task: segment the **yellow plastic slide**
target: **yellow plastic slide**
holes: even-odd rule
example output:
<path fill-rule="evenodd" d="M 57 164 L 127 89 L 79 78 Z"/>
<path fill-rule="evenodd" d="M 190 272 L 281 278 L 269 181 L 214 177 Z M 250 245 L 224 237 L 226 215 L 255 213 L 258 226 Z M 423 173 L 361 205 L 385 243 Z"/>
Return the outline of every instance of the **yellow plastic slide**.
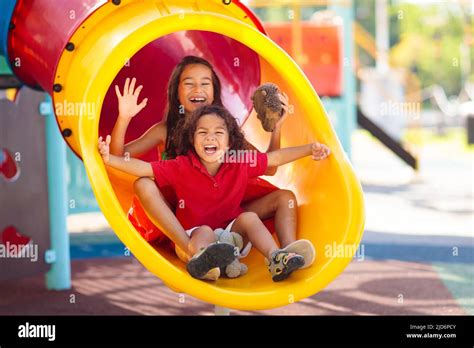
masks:
<path fill-rule="evenodd" d="M 361 187 L 331 125 L 327 115 L 315 91 L 301 70 L 289 56 L 256 28 L 254 22 L 233 2 L 227 6 L 220 0 L 192 1 L 172 1 L 165 11 L 152 1 L 123 1 L 120 7 L 107 4 L 96 11 L 73 36 L 71 40 L 78 48 L 73 54 L 65 51 L 59 63 L 55 82 L 65 86 L 60 94 L 55 95 L 54 103 L 87 103 L 96 105 L 99 114 L 110 86 L 126 61 L 142 48 L 157 39 L 173 33 L 191 30 L 215 32 L 238 41 L 258 54 L 261 83 L 270 81 L 279 85 L 288 95 L 295 110 L 283 126 L 282 147 L 318 141 L 327 144 L 333 152 L 329 159 L 319 162 L 306 158 L 279 168 L 277 176 L 265 178 L 279 187 L 292 190 L 298 198 L 298 237 L 310 239 L 316 247 L 317 259 L 312 267 L 295 273 L 285 281 L 278 283 L 272 281 L 261 256 L 255 249 L 245 261 L 249 267 L 249 274 L 237 279 L 221 279 L 214 283 L 194 279 L 187 274 L 185 266 L 175 255 L 163 250 L 156 250 L 136 232 L 126 215 L 133 193 L 133 178 L 115 171 L 107 172 L 97 150 L 99 118 L 82 113 L 75 117 L 57 116 L 61 129 L 69 128 L 73 133 L 66 139 L 75 152 L 82 158 L 100 208 L 119 238 L 142 264 L 174 290 L 187 293 L 204 301 L 224 307 L 247 310 L 267 309 L 290 304 L 317 293 L 338 276 L 349 263 L 361 240 L 364 222 L 364 207 Z M 251 115 L 243 127 L 248 140 L 262 150 L 268 145 L 269 133 L 264 132 L 255 115 Z"/>

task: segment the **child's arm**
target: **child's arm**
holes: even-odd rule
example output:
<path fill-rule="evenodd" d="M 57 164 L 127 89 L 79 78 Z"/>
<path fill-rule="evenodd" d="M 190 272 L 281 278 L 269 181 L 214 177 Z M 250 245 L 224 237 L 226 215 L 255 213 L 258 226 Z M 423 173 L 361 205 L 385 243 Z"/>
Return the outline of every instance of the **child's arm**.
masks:
<path fill-rule="evenodd" d="M 268 167 L 275 166 L 279 166 L 284 164 L 289 163 L 298 159 L 311 155 L 313 160 L 322 160 L 329 156 L 330 150 L 326 145 L 318 143 L 314 143 L 305 145 L 281 149 L 267 153 L 268 161 Z"/>
<path fill-rule="evenodd" d="M 282 116 L 275 126 L 274 130 L 272 131 L 269 145 L 266 151 L 267 154 L 273 151 L 279 150 L 281 145 L 281 129 L 284 122 L 289 115 L 289 99 L 286 93 L 283 92 L 279 94 L 279 98 L 282 104 L 284 112 Z M 269 165 L 266 170 L 264 174 L 270 176 L 272 176 L 276 174 L 278 168 L 274 166 Z M 252 144 L 248 143 L 250 149 L 257 150 Z"/>
<path fill-rule="evenodd" d="M 98 145 L 99 151 L 105 164 L 109 166 L 120 170 L 126 173 L 140 177 L 150 177 L 154 176 L 151 164 L 137 159 L 118 156 L 112 155 L 110 153 L 110 146 L 111 138 L 109 134 L 104 142 L 100 136 Z"/>
<path fill-rule="evenodd" d="M 281 129 L 284 122 L 289 115 L 289 99 L 287 93 L 281 92 L 278 97 L 281 102 L 284 111 L 282 116 L 279 121 L 275 125 L 275 127 L 271 134 L 270 142 L 266 152 L 271 152 L 280 149 L 281 139 Z M 275 173 L 277 168 L 274 169 Z"/>
<path fill-rule="evenodd" d="M 280 94 L 280 100 L 282 101 L 282 105 L 284 110 L 284 113 L 281 119 L 277 123 L 274 130 L 272 132 L 269 146 L 267 150 L 267 154 L 273 151 L 280 150 L 281 142 L 281 128 L 283 123 L 288 116 L 289 115 L 288 110 L 288 98 L 286 93 L 284 97 Z M 272 176 L 276 174 L 278 167 L 269 165 L 264 175 Z"/>

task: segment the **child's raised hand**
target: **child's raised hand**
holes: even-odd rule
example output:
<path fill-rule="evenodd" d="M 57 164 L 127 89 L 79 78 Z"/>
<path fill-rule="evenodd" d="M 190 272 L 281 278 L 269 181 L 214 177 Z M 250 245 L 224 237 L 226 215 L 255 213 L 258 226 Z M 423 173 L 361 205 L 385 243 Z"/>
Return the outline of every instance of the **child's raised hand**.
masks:
<path fill-rule="evenodd" d="M 318 161 L 322 160 L 326 158 L 330 155 L 330 148 L 325 145 L 317 142 L 312 144 L 312 159 Z"/>
<path fill-rule="evenodd" d="M 109 150 L 111 140 L 111 136 L 109 134 L 104 142 L 102 137 L 99 137 L 98 144 L 99 153 L 100 153 L 105 164 L 109 162 L 110 153 Z"/>
<path fill-rule="evenodd" d="M 148 98 L 143 99 L 139 105 L 138 102 L 138 98 L 143 86 L 141 85 L 135 89 L 136 79 L 137 78 L 133 78 L 130 83 L 130 78 L 127 78 L 125 82 L 124 87 L 123 94 L 120 93 L 119 87 L 115 84 L 115 89 L 118 100 L 119 118 L 130 120 L 132 118 L 142 110 L 147 104 Z"/>

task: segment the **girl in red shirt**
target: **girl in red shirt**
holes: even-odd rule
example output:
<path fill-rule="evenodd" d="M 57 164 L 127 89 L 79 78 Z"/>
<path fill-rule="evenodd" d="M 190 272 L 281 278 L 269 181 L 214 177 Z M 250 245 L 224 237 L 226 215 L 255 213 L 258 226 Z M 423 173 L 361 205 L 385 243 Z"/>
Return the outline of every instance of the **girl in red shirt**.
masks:
<path fill-rule="evenodd" d="M 119 156 L 137 157 L 153 148 L 158 147 L 164 158 L 174 158 L 179 139 L 178 135 L 182 130 L 183 124 L 192 112 L 203 105 L 222 105 L 220 80 L 213 67 L 207 60 L 194 56 L 186 56 L 174 69 L 169 80 L 166 111 L 164 120 L 154 125 L 139 138 L 124 145 L 126 131 L 130 122 L 147 104 L 148 99 L 138 100 L 144 86 L 138 86 L 135 78 L 126 80 L 122 91 L 115 85 L 119 108 L 119 114 L 112 133 L 112 140 L 110 146 L 110 153 Z M 286 250 L 299 253 L 305 256 L 305 268 L 313 264 L 315 252 L 311 244 L 304 240 L 296 241 L 297 210 L 297 199 L 292 191 L 279 189 L 259 178 L 250 180 L 242 204 L 244 210 L 258 215 L 261 220 L 274 218 L 276 232 L 280 243 Z M 134 212 L 142 211 L 141 205 L 147 212 L 139 217 L 143 220 L 135 219 L 134 225 L 147 233 L 142 233 L 149 242 L 161 234 L 148 220 L 146 215 L 151 216 L 153 220 L 159 222 L 167 236 L 188 256 L 192 255 L 188 247 L 190 241 L 188 236 L 182 232 L 182 227 L 171 209 L 175 204 L 170 196 L 151 179 L 145 177 L 137 180 L 134 185 L 135 192 L 140 200 L 134 199 Z M 280 149 L 281 127 L 288 114 L 288 97 L 284 94 L 279 96 L 285 110 L 285 114 L 272 132 L 271 139 L 267 152 Z M 269 165 L 264 175 L 275 175 L 277 168 Z"/>
<path fill-rule="evenodd" d="M 267 259 L 269 270 L 274 281 L 280 281 L 287 278 L 292 272 L 304 266 L 305 262 L 303 256 L 285 250 L 279 249 L 272 236 L 256 213 L 243 211 L 240 206 L 249 179 L 263 174 L 269 166 L 276 167 L 310 155 L 316 160 L 321 160 L 327 157 L 330 152 L 327 146 L 317 143 L 293 147 L 272 151 L 265 154 L 250 149 L 245 145 L 244 137 L 235 119 L 225 108 L 218 106 L 203 106 L 195 111 L 186 121 L 179 136 L 175 159 L 150 163 L 131 158 L 111 155 L 109 149 L 112 137 L 108 136 L 105 141 L 99 138 L 99 150 L 105 164 L 135 176 L 156 178 L 158 186 L 170 185 L 175 190 L 178 200 L 183 203 L 183 209 L 177 209 L 177 215 L 180 222 L 186 229 L 181 230 L 190 238 L 188 249 L 193 256 L 187 264 L 187 270 L 193 277 L 202 279 L 211 269 L 224 267 L 231 263 L 238 255 L 230 244 L 215 243 L 214 228 L 225 227 L 242 235 L 247 252 L 253 244 Z M 240 154 L 240 158 L 235 157 Z"/>

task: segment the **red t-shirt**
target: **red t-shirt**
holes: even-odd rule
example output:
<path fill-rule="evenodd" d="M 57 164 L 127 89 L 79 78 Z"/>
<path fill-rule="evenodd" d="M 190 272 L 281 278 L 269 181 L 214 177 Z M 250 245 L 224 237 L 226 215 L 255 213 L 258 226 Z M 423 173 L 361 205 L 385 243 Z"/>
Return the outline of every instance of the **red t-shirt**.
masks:
<path fill-rule="evenodd" d="M 196 226 L 207 225 L 214 229 L 223 228 L 244 211 L 240 206 L 247 186 L 248 179 L 263 175 L 267 168 L 268 161 L 266 153 L 255 152 L 254 161 L 243 161 L 236 163 L 224 162 L 214 177 L 209 174 L 194 152 L 190 152 L 188 155 L 169 160 L 162 160 L 151 163 L 155 178 L 159 187 L 171 186 L 177 195 L 176 216 L 186 230 Z"/>

